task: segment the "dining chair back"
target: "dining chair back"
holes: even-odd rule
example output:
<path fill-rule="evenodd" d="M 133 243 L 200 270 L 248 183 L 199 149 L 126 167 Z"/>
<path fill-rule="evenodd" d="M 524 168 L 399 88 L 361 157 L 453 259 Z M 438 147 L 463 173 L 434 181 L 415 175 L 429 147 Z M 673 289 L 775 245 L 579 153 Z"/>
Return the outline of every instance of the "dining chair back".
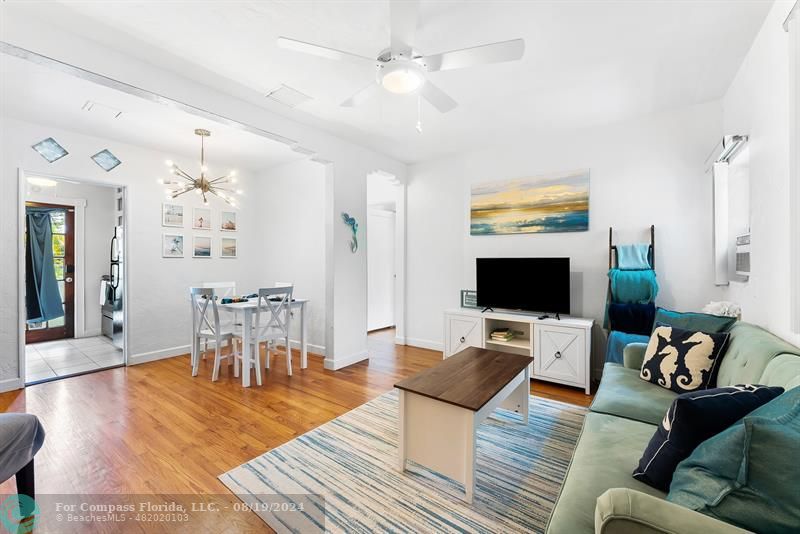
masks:
<path fill-rule="evenodd" d="M 215 289 L 215 294 L 218 299 L 236 297 L 236 282 L 232 281 L 222 281 L 220 282 L 202 282 L 196 287 L 205 288 L 211 288 Z M 236 319 L 235 313 L 231 312 L 221 313 L 221 324 L 222 328 L 233 328 L 234 326 L 238 326 Z M 207 338 L 204 342 L 204 349 L 202 358 L 205 359 L 205 356 L 208 351 L 208 342 Z"/>
<path fill-rule="evenodd" d="M 293 285 L 259 289 L 255 321 L 255 328 L 254 335 L 257 342 L 267 342 L 267 350 L 265 367 L 269 369 L 269 362 L 270 358 L 269 347 L 274 341 L 283 340 L 286 348 L 286 361 L 288 374 L 292 376 L 291 355 L 291 349 L 289 336 L 291 319 L 291 306 L 293 290 Z"/>
<path fill-rule="evenodd" d="M 222 359 L 233 359 L 235 367 L 234 371 L 238 376 L 238 361 L 235 357 L 232 345 L 233 331 L 225 326 L 221 325 L 217 303 L 217 289 L 204 287 L 190 287 L 192 318 L 192 376 L 197 376 L 199 370 L 200 354 L 200 341 L 206 341 L 206 351 L 208 339 L 215 341 L 215 359 L 212 380 L 217 381 L 219 374 L 219 370 Z M 222 341 L 227 341 L 232 350 L 226 355 L 221 355 Z"/>
<path fill-rule="evenodd" d="M 212 288 L 216 290 L 216 295 L 220 298 L 225 298 L 232 297 L 236 296 L 236 283 L 233 281 L 223 281 L 221 282 L 203 282 L 197 287 L 206 288 Z"/>

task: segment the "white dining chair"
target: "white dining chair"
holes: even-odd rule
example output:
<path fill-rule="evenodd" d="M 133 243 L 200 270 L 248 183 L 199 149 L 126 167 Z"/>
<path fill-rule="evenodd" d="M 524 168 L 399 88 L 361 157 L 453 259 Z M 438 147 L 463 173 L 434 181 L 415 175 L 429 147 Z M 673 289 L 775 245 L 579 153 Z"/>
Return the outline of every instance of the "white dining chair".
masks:
<path fill-rule="evenodd" d="M 228 362 L 232 360 L 234 367 L 234 377 L 239 375 L 237 352 L 234 348 L 234 332 L 232 327 L 223 327 L 220 322 L 219 313 L 216 300 L 218 296 L 216 288 L 190 287 L 192 318 L 192 376 L 197 376 L 199 370 L 201 341 L 207 342 L 210 338 L 215 344 L 215 356 L 212 377 L 212 381 L 218 381 L 221 362 L 224 358 Z M 228 342 L 230 350 L 228 354 L 222 355 L 221 351 L 224 340 Z"/>
<path fill-rule="evenodd" d="M 264 342 L 266 346 L 265 361 L 265 368 L 269 369 L 271 348 L 276 341 L 283 340 L 286 348 L 286 359 L 288 376 L 292 376 L 291 352 L 289 335 L 291 319 L 291 307 L 293 286 L 280 286 L 282 287 L 264 288 L 259 289 L 255 320 L 251 336 L 254 344 L 250 347 L 244 347 L 243 354 L 246 350 L 249 358 L 251 348 L 254 352 L 253 358 L 256 368 L 256 375 L 257 383 L 261 385 L 260 374 L 260 344 Z"/>
<path fill-rule="evenodd" d="M 236 296 L 236 282 L 232 281 L 224 281 L 220 282 L 202 282 L 196 287 L 207 288 L 212 288 L 216 290 L 216 294 L 218 298 L 230 298 Z M 223 328 L 233 329 L 237 324 L 235 313 L 225 309 L 222 322 Z M 204 350 L 202 354 L 202 359 L 205 360 L 208 349 L 208 340 L 204 339 Z M 234 338 L 234 352 L 236 349 L 236 341 Z"/>

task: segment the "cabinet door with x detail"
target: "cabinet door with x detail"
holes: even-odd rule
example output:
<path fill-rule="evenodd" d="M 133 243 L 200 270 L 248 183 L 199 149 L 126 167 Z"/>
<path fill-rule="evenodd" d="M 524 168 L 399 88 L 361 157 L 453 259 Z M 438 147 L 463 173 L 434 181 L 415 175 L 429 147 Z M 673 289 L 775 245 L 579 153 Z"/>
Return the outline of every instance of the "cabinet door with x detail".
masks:
<path fill-rule="evenodd" d="M 576 384 L 583 384 L 586 376 L 586 360 L 585 356 L 586 331 L 577 329 L 546 325 L 535 325 L 535 350 L 534 375 Z"/>

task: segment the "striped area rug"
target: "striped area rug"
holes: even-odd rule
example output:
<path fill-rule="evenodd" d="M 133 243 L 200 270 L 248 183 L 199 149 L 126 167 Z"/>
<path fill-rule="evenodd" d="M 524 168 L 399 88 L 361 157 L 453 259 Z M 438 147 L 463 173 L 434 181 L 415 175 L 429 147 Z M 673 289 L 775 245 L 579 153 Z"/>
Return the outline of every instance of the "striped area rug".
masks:
<path fill-rule="evenodd" d="M 279 532 L 497 532 L 543 532 L 557 497 L 578 438 L 586 410 L 581 407 L 531 396 L 529 425 L 522 425 L 520 415 L 498 409 L 478 428 L 476 482 L 473 505 L 462 501 L 463 487 L 458 483 L 410 462 L 405 474 L 397 470 L 397 430 L 398 396 L 393 390 L 220 476 L 220 480 L 255 511 L 266 523 Z M 322 497 L 315 499 L 307 497 L 315 494 Z"/>

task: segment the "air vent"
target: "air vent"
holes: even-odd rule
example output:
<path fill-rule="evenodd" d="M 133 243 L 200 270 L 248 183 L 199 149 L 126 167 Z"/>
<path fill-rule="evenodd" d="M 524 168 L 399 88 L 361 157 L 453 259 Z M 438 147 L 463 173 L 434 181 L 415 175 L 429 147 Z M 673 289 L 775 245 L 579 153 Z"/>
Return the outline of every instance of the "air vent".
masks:
<path fill-rule="evenodd" d="M 266 97 L 277 102 L 292 108 L 311 100 L 311 97 L 291 87 L 281 84 L 280 86 L 274 89 L 267 94 Z"/>
<path fill-rule="evenodd" d="M 114 119 L 118 118 L 122 115 L 122 111 L 103 104 L 97 103 L 88 99 L 82 107 L 83 110 L 101 116 Z"/>

